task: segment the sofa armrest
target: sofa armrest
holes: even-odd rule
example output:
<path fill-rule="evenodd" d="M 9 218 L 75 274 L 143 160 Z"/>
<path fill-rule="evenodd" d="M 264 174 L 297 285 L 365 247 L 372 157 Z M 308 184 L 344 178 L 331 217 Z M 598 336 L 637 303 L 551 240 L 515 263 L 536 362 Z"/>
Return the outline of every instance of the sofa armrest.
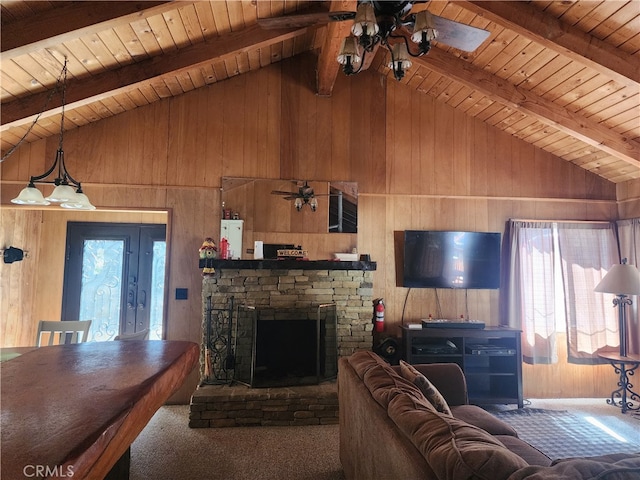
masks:
<path fill-rule="evenodd" d="M 413 367 L 425 376 L 438 390 L 443 396 L 449 406 L 464 405 L 468 404 L 468 395 L 465 376 L 458 364 L 454 363 L 434 363 L 432 364 L 414 364 Z"/>

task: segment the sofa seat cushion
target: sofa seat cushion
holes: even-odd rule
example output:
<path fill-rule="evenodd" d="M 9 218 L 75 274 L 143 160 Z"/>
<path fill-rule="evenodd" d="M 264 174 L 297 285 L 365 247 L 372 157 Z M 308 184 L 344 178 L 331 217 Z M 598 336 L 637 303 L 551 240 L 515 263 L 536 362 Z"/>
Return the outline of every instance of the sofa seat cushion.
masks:
<path fill-rule="evenodd" d="M 545 454 L 528 443 L 516 437 L 509 435 L 495 435 L 495 438 L 499 440 L 508 450 L 515 453 L 526 461 L 530 465 L 548 466 L 552 464 L 552 460 Z"/>
<path fill-rule="evenodd" d="M 609 461 L 604 457 L 593 457 L 564 459 L 549 467 L 537 466 L 533 465 L 519 470 L 511 475 L 507 480 L 574 480 L 578 479 L 585 480 L 635 480 L 640 478 L 640 455 L 624 454 L 624 457 L 613 458 Z"/>
<path fill-rule="evenodd" d="M 445 414 L 423 408 L 416 408 L 414 399 L 407 395 L 398 395 L 389 403 L 388 415 L 398 427 L 425 457 L 439 479 L 461 480 L 466 479 L 479 479 L 494 480 L 505 479 L 514 472 L 528 465 L 523 459 L 511 452 L 499 441 L 483 430 Z"/>
<path fill-rule="evenodd" d="M 508 435 L 518 437 L 516 430 L 510 425 L 483 409 L 475 405 L 460 405 L 458 406 L 452 406 L 451 409 L 453 416 L 465 422 L 483 429 L 493 435 Z"/>

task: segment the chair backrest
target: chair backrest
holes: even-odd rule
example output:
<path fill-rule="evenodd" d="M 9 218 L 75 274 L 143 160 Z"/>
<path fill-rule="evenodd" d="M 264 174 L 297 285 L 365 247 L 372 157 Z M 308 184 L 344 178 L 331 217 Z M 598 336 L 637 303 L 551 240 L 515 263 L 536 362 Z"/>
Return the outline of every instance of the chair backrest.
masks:
<path fill-rule="evenodd" d="M 115 340 L 147 340 L 149 335 L 149 329 L 145 329 L 134 333 L 117 335 L 114 339 Z"/>
<path fill-rule="evenodd" d="M 38 326 L 36 345 L 39 347 L 44 345 L 42 338 L 48 334 L 48 343 L 45 345 L 69 344 L 74 343 L 81 343 L 87 341 L 91 324 L 91 320 L 72 321 L 44 321 L 40 320 Z"/>

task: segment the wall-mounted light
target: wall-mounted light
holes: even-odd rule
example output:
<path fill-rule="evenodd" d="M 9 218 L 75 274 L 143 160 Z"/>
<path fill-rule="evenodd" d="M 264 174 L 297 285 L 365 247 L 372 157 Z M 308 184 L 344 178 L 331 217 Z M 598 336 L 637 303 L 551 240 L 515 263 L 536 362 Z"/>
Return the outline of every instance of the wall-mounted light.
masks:
<path fill-rule="evenodd" d="M 64 208 L 80 210 L 96 210 L 84 193 L 80 182 L 75 180 L 69 173 L 65 163 L 63 146 L 67 74 L 67 60 L 65 56 L 64 65 L 59 78 L 56 84 L 55 89 L 60 91 L 62 108 L 61 113 L 59 143 L 54 162 L 48 170 L 41 175 L 31 176 L 29 183 L 20 193 L 17 197 L 10 201 L 15 204 L 22 205 L 47 206 L 53 203 L 58 203 Z M 49 184 L 55 185 L 53 192 L 46 198 L 36 186 L 36 184 Z M 53 179 L 48 179 L 55 171 L 57 176 Z"/>
<path fill-rule="evenodd" d="M 25 252 L 21 249 L 11 246 L 3 251 L 3 259 L 4 263 L 9 264 L 14 262 L 23 260 L 25 256 Z"/>

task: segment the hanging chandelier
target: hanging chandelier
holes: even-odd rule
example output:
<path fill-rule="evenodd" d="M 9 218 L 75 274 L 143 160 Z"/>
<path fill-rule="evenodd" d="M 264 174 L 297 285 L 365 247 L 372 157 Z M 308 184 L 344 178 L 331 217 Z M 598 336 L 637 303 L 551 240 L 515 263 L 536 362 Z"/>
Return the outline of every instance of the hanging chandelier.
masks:
<path fill-rule="evenodd" d="M 67 74 L 67 58 L 66 58 L 59 78 L 56 83 L 55 90 L 60 92 L 61 98 L 61 113 L 59 143 L 53 164 L 43 175 L 31 176 L 28 186 L 23 189 L 17 197 L 11 200 L 12 203 L 21 205 L 46 206 L 56 202 L 63 208 L 79 210 L 95 210 L 96 207 L 92 205 L 88 198 L 82 191 L 81 183 L 73 178 L 67 170 L 64 157 L 63 143 L 64 139 L 64 127 Z M 41 191 L 37 188 L 35 184 L 56 185 L 49 196 L 44 197 Z M 55 171 L 57 176 L 53 179 L 48 179 Z"/>
<path fill-rule="evenodd" d="M 431 42 L 437 38 L 438 34 L 433 17 L 427 10 L 414 14 L 408 14 L 412 7 L 412 2 L 363 2 L 359 3 L 353 25 L 351 29 L 352 35 L 344 39 L 337 61 L 343 66 L 343 72 L 347 75 L 352 75 L 360 72 L 367 54 L 373 54 L 376 46 L 381 44 L 390 52 L 390 60 L 387 66 L 392 69 L 395 78 L 400 81 L 404 76 L 405 72 L 412 64 L 410 57 L 418 57 L 428 53 L 431 48 Z M 411 34 L 410 38 L 413 44 L 409 42 L 406 35 L 397 35 L 393 33 L 405 27 Z M 390 39 L 398 39 L 393 44 Z"/>

